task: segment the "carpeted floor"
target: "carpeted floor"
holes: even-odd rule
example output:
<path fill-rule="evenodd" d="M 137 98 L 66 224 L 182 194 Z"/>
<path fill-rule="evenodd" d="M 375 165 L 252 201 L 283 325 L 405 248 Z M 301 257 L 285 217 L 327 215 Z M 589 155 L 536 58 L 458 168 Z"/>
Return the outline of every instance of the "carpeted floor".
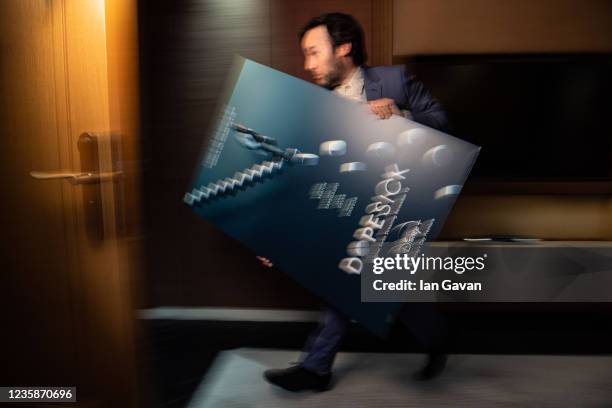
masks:
<path fill-rule="evenodd" d="M 268 350 L 244 348 L 220 353 L 190 401 L 189 408 L 318 407 L 356 408 L 361 407 L 488 407 L 592 407 L 603 408 L 612 406 L 612 357 L 586 356 L 482 355 L 452 355 L 447 368 L 441 377 L 429 382 L 419 382 L 412 379 L 412 374 L 424 361 L 424 354 L 340 353 L 335 366 L 334 389 L 324 393 L 305 392 L 294 394 L 272 387 L 262 379 L 261 374 L 267 368 L 284 367 L 299 356 L 295 351 Z"/>

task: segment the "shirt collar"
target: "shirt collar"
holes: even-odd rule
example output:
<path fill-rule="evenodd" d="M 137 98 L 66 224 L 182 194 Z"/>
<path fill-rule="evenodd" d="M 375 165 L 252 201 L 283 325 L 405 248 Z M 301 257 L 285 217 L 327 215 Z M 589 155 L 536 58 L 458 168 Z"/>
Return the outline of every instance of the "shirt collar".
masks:
<path fill-rule="evenodd" d="M 355 71 L 351 77 L 340 86 L 351 86 L 351 88 L 361 86 L 363 86 L 364 78 L 363 71 L 361 67 L 357 67 Z"/>
<path fill-rule="evenodd" d="M 363 93 L 364 83 L 364 73 L 362 67 L 357 67 L 357 68 L 350 78 L 349 78 L 334 90 L 344 95 L 357 97 Z"/>

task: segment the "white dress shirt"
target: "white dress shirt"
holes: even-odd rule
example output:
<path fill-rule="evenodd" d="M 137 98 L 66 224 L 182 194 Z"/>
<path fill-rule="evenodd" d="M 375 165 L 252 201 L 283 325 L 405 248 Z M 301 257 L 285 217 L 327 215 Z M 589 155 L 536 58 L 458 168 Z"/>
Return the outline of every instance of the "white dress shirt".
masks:
<path fill-rule="evenodd" d="M 335 92 L 344 97 L 350 99 L 365 103 L 367 99 L 365 91 L 365 86 L 364 73 L 362 67 L 357 67 L 357 68 L 351 77 L 346 81 L 334 89 Z M 401 110 L 402 116 L 409 119 L 413 119 L 409 110 Z"/>
<path fill-rule="evenodd" d="M 357 68 L 351 77 L 346 81 L 340 85 L 334 88 L 334 93 L 335 92 L 344 97 L 361 102 L 365 102 L 367 101 L 365 93 L 364 84 L 365 83 L 363 70 L 361 67 L 357 67 Z"/>

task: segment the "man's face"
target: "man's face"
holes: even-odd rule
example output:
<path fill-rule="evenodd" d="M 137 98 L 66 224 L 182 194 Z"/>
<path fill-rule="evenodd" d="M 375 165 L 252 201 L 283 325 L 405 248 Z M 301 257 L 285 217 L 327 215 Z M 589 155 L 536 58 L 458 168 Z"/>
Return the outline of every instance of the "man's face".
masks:
<path fill-rule="evenodd" d="M 313 79 L 318 85 L 331 89 L 338 85 L 342 77 L 343 66 L 340 58 L 334 50 L 332 42 L 326 27 L 327 26 L 321 25 L 307 31 L 304 35 L 301 41 L 301 46 L 304 57 L 304 69 L 310 73 Z"/>

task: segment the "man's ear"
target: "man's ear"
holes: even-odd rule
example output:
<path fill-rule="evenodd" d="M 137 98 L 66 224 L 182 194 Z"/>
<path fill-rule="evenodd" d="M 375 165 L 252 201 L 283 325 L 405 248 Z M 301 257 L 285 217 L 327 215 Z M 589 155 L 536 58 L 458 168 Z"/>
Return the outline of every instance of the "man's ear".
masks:
<path fill-rule="evenodd" d="M 344 57 L 348 55 L 351 51 L 352 49 L 352 43 L 348 42 L 350 43 L 344 43 L 337 46 L 335 48 L 334 52 L 336 57 Z"/>

